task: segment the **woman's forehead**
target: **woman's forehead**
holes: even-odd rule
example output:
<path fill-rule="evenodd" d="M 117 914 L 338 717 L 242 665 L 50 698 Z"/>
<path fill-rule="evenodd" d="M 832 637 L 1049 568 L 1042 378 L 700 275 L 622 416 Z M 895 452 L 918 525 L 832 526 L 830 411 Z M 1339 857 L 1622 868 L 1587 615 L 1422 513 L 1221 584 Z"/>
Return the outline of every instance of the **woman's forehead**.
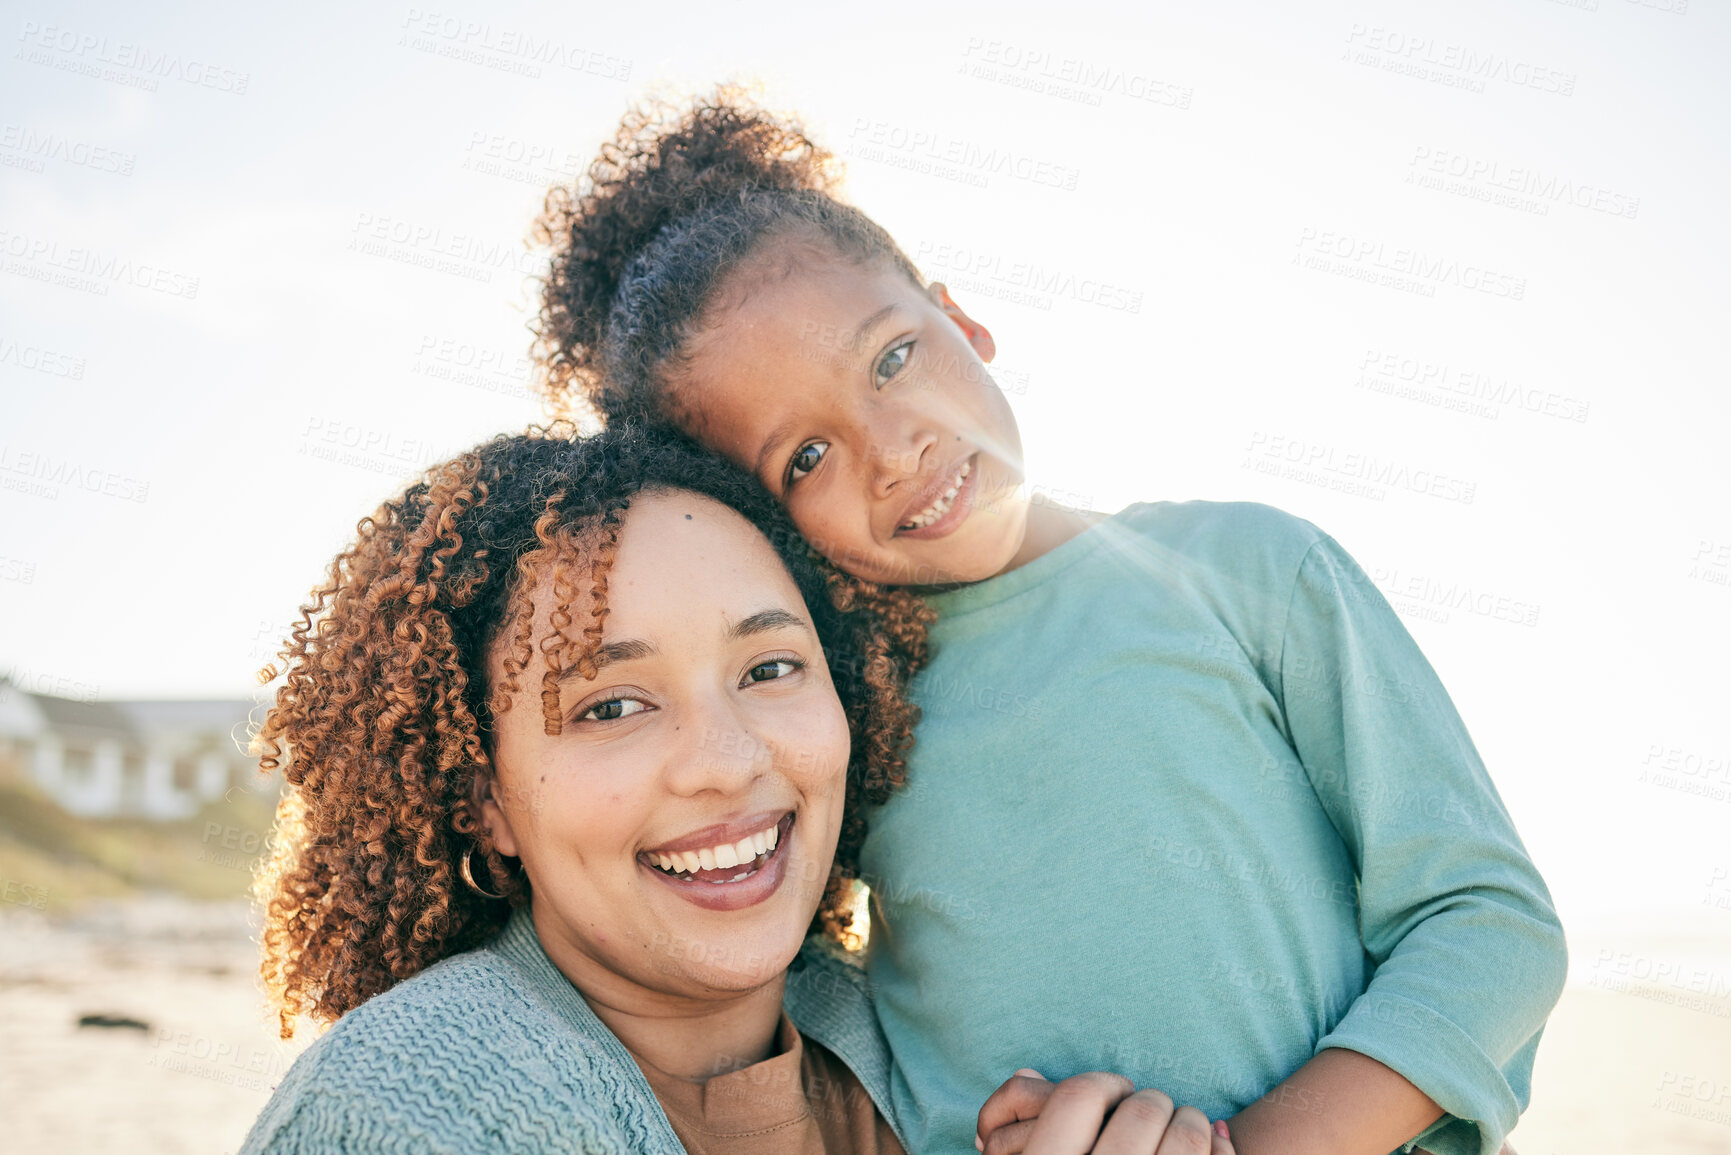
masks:
<path fill-rule="evenodd" d="M 563 607 L 572 620 L 566 632 L 580 632 L 601 608 L 609 629 L 623 618 L 643 620 L 727 609 L 737 603 L 755 612 L 767 596 L 805 618 L 804 601 L 779 552 L 757 527 L 728 504 L 690 490 L 658 488 L 635 494 L 611 535 L 598 525 L 586 526 L 569 547 L 543 552 L 527 576 L 536 583 L 530 602 L 544 633 L 552 615 Z"/>

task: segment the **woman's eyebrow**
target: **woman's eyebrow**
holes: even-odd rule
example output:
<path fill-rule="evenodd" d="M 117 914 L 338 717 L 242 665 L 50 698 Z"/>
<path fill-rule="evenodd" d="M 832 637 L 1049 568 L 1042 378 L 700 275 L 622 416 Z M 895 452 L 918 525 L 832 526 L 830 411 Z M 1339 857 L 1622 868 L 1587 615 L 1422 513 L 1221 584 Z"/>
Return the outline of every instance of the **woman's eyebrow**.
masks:
<path fill-rule="evenodd" d="M 600 646 L 592 655 L 593 667 L 596 672 L 610 664 L 639 660 L 656 655 L 659 651 L 652 643 L 643 640 L 629 639 Z M 561 684 L 572 681 L 587 680 L 582 673 L 583 665 L 579 664 L 564 671 L 558 680 Z"/>
<path fill-rule="evenodd" d="M 768 609 L 754 613 L 735 624 L 729 631 L 729 639 L 738 639 L 779 629 L 792 628 L 809 631 L 810 627 L 804 620 L 786 610 L 778 609 Z"/>

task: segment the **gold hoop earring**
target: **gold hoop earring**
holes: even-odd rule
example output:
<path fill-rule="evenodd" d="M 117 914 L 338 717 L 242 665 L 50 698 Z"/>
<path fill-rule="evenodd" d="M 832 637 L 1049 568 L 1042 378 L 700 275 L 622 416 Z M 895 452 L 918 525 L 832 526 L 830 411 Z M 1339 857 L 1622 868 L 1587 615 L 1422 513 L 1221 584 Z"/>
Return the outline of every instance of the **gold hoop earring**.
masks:
<path fill-rule="evenodd" d="M 506 897 L 502 894 L 495 894 L 482 889 L 475 880 L 470 861 L 474 850 L 479 847 L 472 845 L 469 849 L 460 859 L 460 874 L 464 882 L 472 891 L 485 898 L 495 900 L 502 900 Z"/>

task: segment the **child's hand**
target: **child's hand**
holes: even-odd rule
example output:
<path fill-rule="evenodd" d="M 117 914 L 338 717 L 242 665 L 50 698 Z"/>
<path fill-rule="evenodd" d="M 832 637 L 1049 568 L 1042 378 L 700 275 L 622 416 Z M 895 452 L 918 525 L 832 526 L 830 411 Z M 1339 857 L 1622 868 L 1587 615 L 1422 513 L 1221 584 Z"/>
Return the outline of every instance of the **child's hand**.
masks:
<path fill-rule="evenodd" d="M 988 1097 L 979 1115 L 975 1146 L 986 1155 L 1196 1155 L 1236 1155 L 1223 1122 L 1211 1126 L 1204 1115 L 1193 1107 L 1175 1107 L 1170 1097 L 1154 1089 L 1136 1090 L 1124 1076 L 1106 1072 L 1087 1072 L 1054 1085 L 1032 1069 L 1021 1069 Z"/>

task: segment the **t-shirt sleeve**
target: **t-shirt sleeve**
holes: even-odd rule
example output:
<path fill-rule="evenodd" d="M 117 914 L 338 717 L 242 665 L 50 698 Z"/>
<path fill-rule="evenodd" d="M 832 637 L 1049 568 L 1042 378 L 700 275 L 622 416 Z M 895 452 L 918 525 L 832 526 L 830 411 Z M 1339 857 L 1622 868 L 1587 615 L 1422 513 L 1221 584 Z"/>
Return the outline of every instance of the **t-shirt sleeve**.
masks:
<path fill-rule="evenodd" d="M 1447 1114 L 1418 1139 L 1437 1155 L 1495 1155 L 1528 1101 L 1532 1063 L 1543 1024 L 1560 995 L 1567 967 L 1563 932 L 1546 889 L 1443 686 L 1397 616 L 1360 567 L 1331 539 L 1322 537 L 1304 555 L 1292 593 L 1279 652 L 1279 693 L 1291 741 L 1326 812 L 1350 851 L 1360 883 L 1360 934 L 1375 971 L 1367 988 L 1317 1046 L 1356 1050 L 1396 1070 L 1440 1105 Z"/>

